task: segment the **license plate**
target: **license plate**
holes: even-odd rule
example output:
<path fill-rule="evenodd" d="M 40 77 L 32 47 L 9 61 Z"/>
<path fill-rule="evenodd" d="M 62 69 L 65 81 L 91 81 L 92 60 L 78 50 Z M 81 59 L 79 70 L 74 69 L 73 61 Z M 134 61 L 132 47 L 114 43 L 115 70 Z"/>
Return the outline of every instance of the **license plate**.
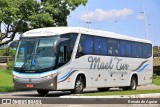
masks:
<path fill-rule="evenodd" d="M 27 84 L 26 87 L 31 88 L 35 87 L 34 86 L 34 84 Z"/>

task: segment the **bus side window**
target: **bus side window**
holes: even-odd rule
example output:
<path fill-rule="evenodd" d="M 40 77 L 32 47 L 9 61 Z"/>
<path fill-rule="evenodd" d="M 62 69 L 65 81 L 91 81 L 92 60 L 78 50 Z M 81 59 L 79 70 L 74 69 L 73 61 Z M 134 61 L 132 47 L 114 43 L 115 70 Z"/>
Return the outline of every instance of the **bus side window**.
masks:
<path fill-rule="evenodd" d="M 137 43 L 137 53 L 139 58 L 142 58 L 142 44 L 141 43 Z"/>
<path fill-rule="evenodd" d="M 107 55 L 107 42 L 106 38 L 94 36 L 93 39 L 94 44 L 93 47 L 94 55 Z"/>
<path fill-rule="evenodd" d="M 82 35 L 80 39 L 79 45 L 77 51 L 76 58 L 78 58 L 84 55 L 88 55 L 89 53 L 89 55 L 93 54 L 93 45 L 92 36 L 86 35 Z"/>
<path fill-rule="evenodd" d="M 100 51 L 101 47 L 100 48 L 99 41 L 100 37 L 96 37 L 96 35 L 93 39 L 94 43 L 94 49 L 93 47 L 94 53 L 94 55 L 100 55 Z"/>
<path fill-rule="evenodd" d="M 152 56 L 152 46 L 153 45 L 144 43 L 142 44 L 143 48 L 143 58 L 148 58 Z"/>
<path fill-rule="evenodd" d="M 132 56 L 133 58 L 137 58 L 137 46 L 135 42 L 132 42 Z"/>
<path fill-rule="evenodd" d="M 100 49 L 101 55 L 107 55 L 107 42 L 106 38 L 100 38 L 99 42 L 100 40 L 99 47 L 100 45 Z"/>
<path fill-rule="evenodd" d="M 132 45 L 132 57 L 137 58 L 142 58 L 142 48 L 141 43 L 135 42 L 133 42 Z"/>
<path fill-rule="evenodd" d="M 119 44 L 118 40 L 112 39 L 108 39 L 108 55 L 115 56 L 119 56 Z"/>
<path fill-rule="evenodd" d="M 120 55 L 123 57 L 131 57 L 131 53 L 132 55 L 131 51 L 132 47 L 131 49 L 131 44 L 132 42 L 124 40 L 120 40 Z"/>
<path fill-rule="evenodd" d="M 126 50 L 126 41 L 122 40 L 120 42 L 120 55 L 123 57 L 125 57 L 127 53 Z"/>
<path fill-rule="evenodd" d="M 126 41 L 126 57 L 131 57 L 132 55 L 132 46 L 130 41 Z"/>
<path fill-rule="evenodd" d="M 152 45 L 150 44 L 148 44 L 147 48 L 148 46 L 148 55 L 147 53 L 148 58 L 152 56 Z"/>

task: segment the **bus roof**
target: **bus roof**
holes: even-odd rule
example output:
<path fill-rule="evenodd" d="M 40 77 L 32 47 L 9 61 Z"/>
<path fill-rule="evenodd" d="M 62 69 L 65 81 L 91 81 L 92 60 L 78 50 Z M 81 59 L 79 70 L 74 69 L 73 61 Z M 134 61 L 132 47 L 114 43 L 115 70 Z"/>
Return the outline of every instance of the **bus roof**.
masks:
<path fill-rule="evenodd" d="M 41 28 L 30 30 L 24 33 L 23 34 L 21 37 L 28 37 L 26 38 L 32 37 L 30 38 L 35 37 L 40 37 L 51 36 L 64 34 L 69 33 L 79 33 L 83 34 L 94 35 L 104 37 L 113 38 L 127 40 L 140 42 L 151 43 L 151 41 L 143 39 L 136 38 L 124 35 L 113 33 L 115 32 L 110 32 L 106 31 L 98 30 L 89 29 L 80 27 L 48 27 L 44 28 Z"/>

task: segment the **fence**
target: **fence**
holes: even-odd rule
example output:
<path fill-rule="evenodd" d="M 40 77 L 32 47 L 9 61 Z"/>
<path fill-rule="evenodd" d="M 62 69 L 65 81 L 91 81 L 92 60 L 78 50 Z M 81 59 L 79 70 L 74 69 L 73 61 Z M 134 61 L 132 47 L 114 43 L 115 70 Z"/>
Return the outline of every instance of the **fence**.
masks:
<path fill-rule="evenodd" d="M 0 63 L 6 63 L 10 61 L 13 61 L 15 59 L 13 57 L 7 56 L 0 56 Z"/>

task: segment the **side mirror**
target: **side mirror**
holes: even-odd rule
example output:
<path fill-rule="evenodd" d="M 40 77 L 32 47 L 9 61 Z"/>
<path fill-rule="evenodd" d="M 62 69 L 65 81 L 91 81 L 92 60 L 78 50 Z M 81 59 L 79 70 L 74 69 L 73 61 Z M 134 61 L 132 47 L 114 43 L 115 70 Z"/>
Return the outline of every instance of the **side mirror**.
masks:
<path fill-rule="evenodd" d="M 15 40 L 10 42 L 9 42 L 6 48 L 6 53 L 7 57 L 9 54 L 9 50 L 12 44 L 18 44 L 19 42 L 19 40 Z"/>
<path fill-rule="evenodd" d="M 56 55 L 58 54 L 58 48 L 59 44 L 65 41 L 68 41 L 70 39 L 68 38 L 62 38 L 58 39 L 58 40 L 54 42 L 53 46 L 53 50 Z"/>

